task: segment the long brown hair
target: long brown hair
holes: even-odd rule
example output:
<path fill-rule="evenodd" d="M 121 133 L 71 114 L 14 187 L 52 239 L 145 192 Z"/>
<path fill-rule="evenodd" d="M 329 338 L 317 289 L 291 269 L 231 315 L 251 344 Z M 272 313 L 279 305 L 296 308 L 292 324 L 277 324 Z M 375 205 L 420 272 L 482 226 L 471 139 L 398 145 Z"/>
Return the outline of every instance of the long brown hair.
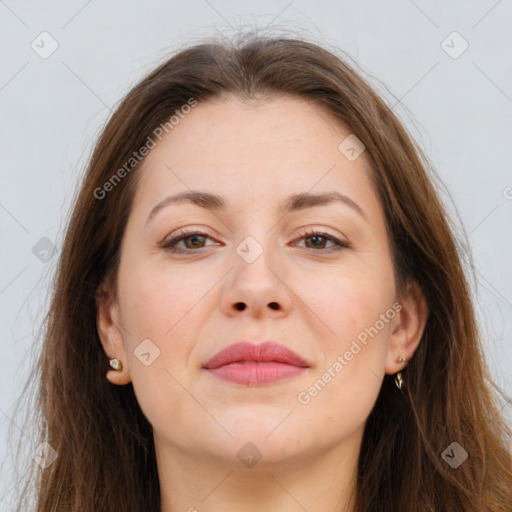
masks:
<path fill-rule="evenodd" d="M 229 94 L 245 99 L 290 95 L 306 99 L 309 103 L 332 114 L 363 142 L 372 164 L 372 176 L 386 216 L 399 287 L 412 278 L 420 285 L 427 301 L 430 313 L 420 345 L 403 373 L 405 386 L 401 391 L 394 385 L 394 376 L 386 375 L 374 408 L 367 420 L 359 461 L 355 508 L 359 512 L 510 512 L 512 505 L 512 462 L 507 443 L 511 433 L 501 413 L 497 395 L 500 390 L 492 380 L 484 358 L 468 278 L 471 268 L 458 246 L 456 232 L 440 200 L 435 174 L 419 146 L 412 140 L 390 108 L 341 55 L 300 38 L 268 36 L 246 33 L 227 41 L 221 38 L 205 40 L 179 51 L 140 81 L 122 100 L 104 128 L 95 147 L 73 207 L 61 253 L 50 308 L 46 317 L 41 353 L 31 378 L 38 378 L 37 404 L 34 410 L 40 442 L 47 442 L 59 455 L 45 470 L 32 464 L 38 512 L 118 511 L 129 512 L 160 511 L 159 486 L 151 426 L 140 409 L 132 385 L 114 386 L 104 376 L 109 367 L 96 330 L 96 300 L 99 287 L 109 279 L 115 283 L 121 241 L 140 173 L 135 162 L 105 195 L 97 193 L 147 142 L 149 137 L 191 98 L 202 103 Z M 456 441 L 468 454 L 467 460 L 454 469 L 441 454 Z"/>

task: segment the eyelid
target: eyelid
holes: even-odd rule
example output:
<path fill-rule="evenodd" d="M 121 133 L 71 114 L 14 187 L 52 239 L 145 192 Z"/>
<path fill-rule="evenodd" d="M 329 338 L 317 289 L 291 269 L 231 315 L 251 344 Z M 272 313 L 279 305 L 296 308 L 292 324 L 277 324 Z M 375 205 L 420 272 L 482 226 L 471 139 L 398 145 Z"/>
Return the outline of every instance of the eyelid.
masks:
<path fill-rule="evenodd" d="M 316 252 L 326 254 L 337 252 L 343 249 L 347 249 L 352 248 L 352 244 L 347 240 L 345 236 L 340 237 L 329 233 L 326 229 L 312 226 L 308 226 L 301 229 L 301 233 L 292 240 L 293 243 L 316 236 L 325 238 L 335 245 L 327 248 L 317 248 L 319 249 L 305 247 L 305 249 L 311 252 Z M 159 247 L 173 254 L 195 254 L 202 250 L 207 248 L 208 246 L 191 249 L 175 249 L 176 245 L 186 239 L 195 236 L 202 236 L 214 240 L 216 239 L 205 230 L 191 226 L 179 229 L 159 244 Z"/>
<path fill-rule="evenodd" d="M 187 227 L 180 228 L 170 233 L 165 236 L 161 243 L 164 243 L 169 240 L 175 238 L 179 236 L 189 236 L 197 233 L 197 234 L 201 233 L 208 236 L 212 236 L 208 233 L 206 233 L 206 229 L 201 227 L 191 226 L 185 226 Z"/>
<path fill-rule="evenodd" d="M 173 246 L 171 244 L 175 245 L 179 243 L 184 239 L 194 236 L 201 236 L 215 240 L 215 237 L 208 233 L 206 229 L 191 226 L 188 226 L 177 230 L 170 235 L 166 236 L 162 242 L 158 243 L 159 247 L 172 253 L 188 253 L 193 254 L 207 247 L 186 250 L 178 249 L 173 250 Z"/>

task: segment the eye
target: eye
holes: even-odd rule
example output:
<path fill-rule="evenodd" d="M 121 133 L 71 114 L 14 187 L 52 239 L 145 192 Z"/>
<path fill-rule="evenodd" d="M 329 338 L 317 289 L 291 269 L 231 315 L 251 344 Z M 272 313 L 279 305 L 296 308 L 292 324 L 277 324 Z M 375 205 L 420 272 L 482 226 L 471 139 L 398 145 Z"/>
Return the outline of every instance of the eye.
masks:
<path fill-rule="evenodd" d="M 167 251 L 173 253 L 179 253 L 194 252 L 195 250 L 202 249 L 203 247 L 201 238 L 212 238 L 208 235 L 198 231 L 188 231 L 184 230 L 177 233 L 176 235 L 169 239 L 165 240 L 161 247 Z M 183 241 L 185 244 L 186 249 L 177 248 L 176 246 Z"/>
<path fill-rule="evenodd" d="M 306 249 L 307 248 L 322 252 L 327 252 L 338 251 L 344 248 L 350 248 L 349 242 L 344 242 L 331 235 L 330 234 L 313 229 L 310 229 L 303 233 L 301 240 L 312 241 L 312 246 L 306 245 Z M 325 245 L 325 241 L 329 241 L 335 244 L 326 250 Z"/>
<path fill-rule="evenodd" d="M 206 239 L 212 239 L 209 235 L 203 232 L 182 230 L 172 237 L 163 242 L 162 248 L 171 253 L 192 253 L 197 251 L 206 247 L 204 243 Z M 338 251 L 344 248 L 350 248 L 350 245 L 325 232 L 310 229 L 303 233 L 299 240 L 311 240 L 313 245 L 305 247 L 318 252 L 327 252 Z M 183 241 L 185 244 L 185 249 L 177 248 L 177 245 Z M 325 241 L 329 241 L 335 245 L 325 248 Z"/>

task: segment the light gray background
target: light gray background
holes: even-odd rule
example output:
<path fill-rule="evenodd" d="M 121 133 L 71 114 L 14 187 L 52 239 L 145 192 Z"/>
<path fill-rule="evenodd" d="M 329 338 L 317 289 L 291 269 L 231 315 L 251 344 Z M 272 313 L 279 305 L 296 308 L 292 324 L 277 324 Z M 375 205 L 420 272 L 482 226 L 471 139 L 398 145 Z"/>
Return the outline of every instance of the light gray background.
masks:
<path fill-rule="evenodd" d="M 233 29 L 270 26 L 282 31 L 286 28 L 339 47 L 353 57 L 422 145 L 446 185 L 466 231 L 477 271 L 475 295 L 485 343 L 484 350 L 493 374 L 508 396 L 512 396 L 512 278 L 510 270 L 512 249 L 512 0 L 431 2 L 417 0 L 371 1 L 286 0 L 278 1 L 191 0 L 186 2 L 56 1 L 39 2 L 0 0 L 0 215 L 3 263 L 0 268 L 1 342 L 0 371 L 0 457 L 6 463 L 0 481 L 0 509 L 5 511 L 13 489 L 5 480 L 12 454 L 6 439 L 8 427 L 17 429 L 12 412 L 21 387 L 29 375 L 29 358 L 48 299 L 50 278 L 55 266 L 73 193 L 94 141 L 111 110 L 133 84 L 177 46 L 218 31 L 229 34 Z M 44 236 L 56 245 L 56 254 L 45 264 L 31 250 Z M 49 36 L 38 36 L 45 30 L 59 43 L 56 51 L 44 60 L 30 44 L 50 49 Z M 470 46 L 455 59 L 465 42 L 450 34 L 456 30 Z M 33 443 L 27 432 L 25 441 Z"/>

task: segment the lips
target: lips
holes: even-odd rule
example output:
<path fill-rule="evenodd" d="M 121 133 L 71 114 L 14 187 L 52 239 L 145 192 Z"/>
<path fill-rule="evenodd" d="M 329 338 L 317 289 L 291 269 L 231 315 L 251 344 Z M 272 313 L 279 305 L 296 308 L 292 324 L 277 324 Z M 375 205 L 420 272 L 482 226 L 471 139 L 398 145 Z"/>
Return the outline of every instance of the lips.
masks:
<path fill-rule="evenodd" d="M 258 363 L 272 362 L 281 363 L 304 368 L 309 367 L 307 361 L 290 349 L 274 342 L 268 341 L 259 344 L 255 344 L 245 341 L 241 341 L 227 347 L 216 354 L 203 365 L 203 368 L 210 369 L 215 369 L 230 364 L 251 362 Z"/>
<path fill-rule="evenodd" d="M 203 367 L 216 378 L 233 383 L 251 386 L 259 386 L 274 383 L 300 375 L 310 367 L 306 360 L 288 348 L 274 342 L 268 341 L 256 345 L 246 341 L 242 341 L 234 344 L 220 351 L 205 363 Z"/>

